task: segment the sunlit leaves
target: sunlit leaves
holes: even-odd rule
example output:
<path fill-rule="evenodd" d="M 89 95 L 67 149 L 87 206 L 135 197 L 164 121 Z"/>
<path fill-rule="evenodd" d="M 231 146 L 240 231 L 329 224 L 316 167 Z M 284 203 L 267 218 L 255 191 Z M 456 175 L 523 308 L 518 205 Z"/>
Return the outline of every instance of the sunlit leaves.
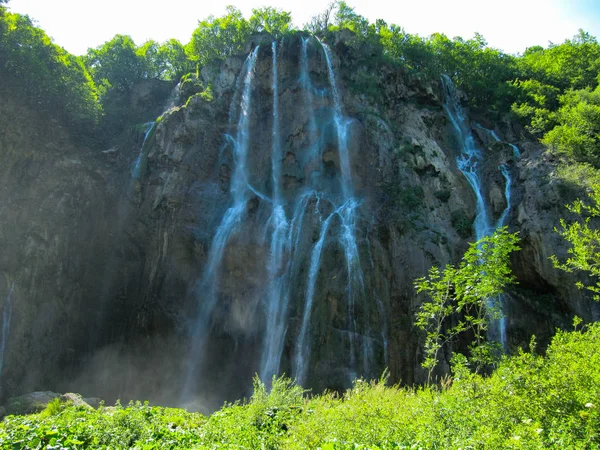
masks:
<path fill-rule="evenodd" d="M 543 142 L 556 151 L 573 157 L 578 160 L 585 161 L 598 165 L 600 160 L 600 86 L 593 91 L 588 90 L 568 91 L 560 98 L 561 106 L 555 116 L 558 125 L 545 135 Z"/>
<path fill-rule="evenodd" d="M 186 52 L 188 57 L 202 65 L 206 64 L 212 61 L 222 59 L 241 50 L 250 32 L 250 27 L 247 20 L 243 16 L 240 10 L 232 6 L 227 6 L 227 13 L 223 16 L 218 18 L 211 16 L 199 23 L 198 27 L 194 30 L 191 40 L 186 47 Z"/>
<path fill-rule="evenodd" d="M 471 330 L 474 336 L 474 344 L 471 348 L 471 359 L 477 367 L 488 361 L 489 353 L 489 346 L 485 344 L 485 335 L 490 320 L 499 318 L 499 312 L 493 307 L 493 300 L 501 294 L 507 286 L 515 281 L 510 268 L 509 259 L 511 253 L 519 249 L 517 233 L 508 233 L 506 226 L 496 231 L 493 235 L 485 237 L 470 245 L 459 266 L 448 265 L 441 271 L 435 266 L 430 269 L 428 276 L 415 280 L 415 287 L 418 294 L 425 294 L 426 298 L 417 313 L 415 325 L 426 332 L 424 368 L 428 369 L 429 379 L 438 362 L 438 355 L 443 345 L 464 331 Z M 448 324 L 449 318 L 456 315 L 453 324 Z"/>
<path fill-rule="evenodd" d="M 276 39 L 278 39 L 291 30 L 291 14 L 280 9 L 269 7 L 264 7 L 252 10 L 252 15 L 249 20 L 249 24 L 251 32 L 268 32 Z"/>
<path fill-rule="evenodd" d="M 0 70 L 24 91 L 24 96 L 38 108 L 47 108 L 62 115 L 70 122 L 77 125 L 88 125 L 95 122 L 99 115 L 96 88 L 80 59 L 70 54 L 54 44 L 44 31 L 34 26 L 31 20 L 26 16 L 4 12 L 0 16 Z"/>
<path fill-rule="evenodd" d="M 578 200 L 567 206 L 568 210 L 578 216 L 578 220 L 570 223 L 562 219 L 560 223 L 562 228 L 556 230 L 571 246 L 568 250 L 568 258 L 561 263 L 555 254 L 551 258 L 555 267 L 570 273 L 581 271 L 592 277 L 594 284 L 577 283 L 578 289 L 585 289 L 592 292 L 596 301 L 600 300 L 600 230 L 592 226 L 591 220 L 600 217 L 600 185 L 593 184 L 588 195 L 588 202 Z"/>

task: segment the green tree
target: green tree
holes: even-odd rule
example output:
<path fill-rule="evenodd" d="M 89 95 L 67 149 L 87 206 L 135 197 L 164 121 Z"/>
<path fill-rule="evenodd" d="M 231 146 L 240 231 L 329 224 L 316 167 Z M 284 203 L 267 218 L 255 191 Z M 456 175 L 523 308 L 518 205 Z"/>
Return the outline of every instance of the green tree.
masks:
<path fill-rule="evenodd" d="M 560 222 L 560 229 L 554 229 L 572 246 L 568 250 L 568 257 L 564 262 L 560 262 L 556 255 L 552 255 L 551 259 L 555 267 L 570 273 L 582 271 L 587 273 L 594 280 L 594 284 L 585 285 L 581 282 L 577 282 L 576 286 L 580 289 L 585 289 L 593 293 L 594 300 L 600 301 L 600 231 L 591 225 L 592 219 L 600 217 L 600 184 L 593 184 L 588 194 L 588 203 L 579 199 L 567 206 L 568 210 L 578 216 L 576 221 L 568 224 L 563 218 Z"/>
<path fill-rule="evenodd" d="M 546 50 L 539 46 L 532 47 L 526 50 L 519 62 L 520 69 L 524 78 L 535 79 L 545 84 L 549 84 L 558 88 L 562 91 L 569 88 L 573 89 L 594 88 L 597 83 L 596 77 L 600 71 L 600 46 L 596 39 L 583 30 L 579 30 L 578 34 L 571 39 L 567 39 L 564 43 L 557 45 L 552 44 Z"/>
<path fill-rule="evenodd" d="M 428 276 L 415 280 L 416 293 L 425 294 L 426 298 L 416 315 L 416 326 L 426 332 L 424 368 L 428 369 L 428 382 L 430 382 L 433 371 L 439 362 L 438 355 L 443 346 L 458 335 L 468 330 L 473 333 L 473 341 L 470 346 L 471 362 L 478 369 L 488 364 L 494 345 L 486 341 L 486 334 L 490 321 L 500 318 L 501 314 L 495 306 L 495 301 L 504 291 L 507 286 L 515 282 L 509 263 L 510 254 L 519 249 L 517 233 L 509 233 L 506 227 L 497 230 L 493 235 L 485 237 L 470 245 L 458 267 L 449 264 L 442 270 L 435 266 L 430 269 Z M 455 324 L 448 326 L 449 318 L 456 316 Z"/>
<path fill-rule="evenodd" d="M 53 43 L 43 30 L 34 26 L 29 17 L 0 10 L 0 73 L 3 85 L 8 86 L 21 92 L 24 99 L 34 104 L 36 108 L 51 111 L 60 115 L 72 124 L 90 131 L 99 116 L 100 111 L 96 88 L 81 59 L 70 54 Z"/>
<path fill-rule="evenodd" d="M 175 80 L 180 78 L 185 74 L 193 70 L 193 65 L 186 55 L 184 47 L 177 39 L 171 39 L 161 44 L 158 50 L 157 58 L 159 66 L 158 78 L 168 80 Z"/>
<path fill-rule="evenodd" d="M 575 36 L 559 45 L 552 44 L 547 48 L 537 46 L 528 48 L 521 57 L 515 59 L 518 75 L 511 84 L 515 97 L 512 110 L 522 121 L 526 129 L 536 137 L 540 138 L 549 133 L 543 140 L 565 154 L 576 157 L 589 153 L 589 143 L 584 133 L 576 128 L 581 125 L 589 131 L 590 126 L 589 114 L 593 112 L 593 95 L 589 93 L 599 85 L 597 77 L 600 70 L 600 46 L 595 38 L 582 30 Z"/>
<path fill-rule="evenodd" d="M 261 32 L 265 31 L 271 34 L 274 38 L 278 39 L 287 33 L 291 30 L 291 14 L 282 10 L 271 7 L 264 7 L 252 10 L 252 15 L 249 20 L 249 25 L 251 32 Z"/>
<path fill-rule="evenodd" d="M 541 141 L 553 150 L 572 157 L 576 160 L 590 162 L 596 166 L 600 165 L 600 85 L 593 91 L 586 89 L 574 91 L 568 91 L 559 98 L 561 106 L 557 113 L 553 116 L 558 124 L 545 135 Z"/>
<path fill-rule="evenodd" d="M 193 62 L 202 66 L 216 60 L 221 60 L 242 50 L 251 32 L 250 25 L 239 10 L 233 6 L 227 6 L 227 12 L 224 16 L 217 18 L 210 16 L 206 19 L 200 22 L 198 26 L 193 32 L 191 40 L 185 47 L 187 55 Z"/>
<path fill-rule="evenodd" d="M 148 77 L 148 70 L 143 53 L 139 53 L 134 41 L 129 36 L 121 35 L 116 35 L 113 39 L 94 49 L 89 49 L 87 53 L 86 63 L 96 83 L 101 90 L 101 94 L 103 95 L 110 90 L 123 94 L 130 92 L 137 81 Z M 151 50 L 145 49 L 146 52 Z"/>

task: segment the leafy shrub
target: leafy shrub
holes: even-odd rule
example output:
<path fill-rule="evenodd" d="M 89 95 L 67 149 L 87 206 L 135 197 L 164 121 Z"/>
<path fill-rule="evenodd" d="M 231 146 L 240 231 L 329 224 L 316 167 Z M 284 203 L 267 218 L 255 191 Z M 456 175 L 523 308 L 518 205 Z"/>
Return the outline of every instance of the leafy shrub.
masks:
<path fill-rule="evenodd" d="M 451 223 L 455 230 L 456 230 L 460 237 L 467 238 L 471 236 L 472 232 L 472 223 L 464 210 L 456 210 L 451 212 Z"/>

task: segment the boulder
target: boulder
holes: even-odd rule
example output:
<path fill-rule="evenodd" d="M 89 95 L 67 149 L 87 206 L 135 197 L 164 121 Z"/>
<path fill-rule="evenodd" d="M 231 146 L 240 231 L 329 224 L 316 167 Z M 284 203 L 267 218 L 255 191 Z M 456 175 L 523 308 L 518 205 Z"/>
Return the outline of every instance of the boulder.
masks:
<path fill-rule="evenodd" d="M 31 414 L 39 412 L 46 408 L 49 403 L 56 398 L 60 398 L 62 394 L 50 391 L 36 391 L 21 396 L 9 398 L 5 407 L 7 415 L 18 415 Z"/>
<path fill-rule="evenodd" d="M 93 408 L 80 394 L 74 393 L 66 393 L 60 396 L 60 401 L 65 403 L 69 402 L 73 405 L 93 409 Z M 95 400 L 94 398 L 89 400 Z"/>

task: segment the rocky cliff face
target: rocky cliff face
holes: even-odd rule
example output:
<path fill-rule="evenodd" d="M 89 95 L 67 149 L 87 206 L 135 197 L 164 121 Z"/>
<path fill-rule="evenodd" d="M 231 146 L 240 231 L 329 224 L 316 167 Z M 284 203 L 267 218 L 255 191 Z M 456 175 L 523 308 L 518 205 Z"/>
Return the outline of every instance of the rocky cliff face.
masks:
<path fill-rule="evenodd" d="M 444 93 L 440 83 L 427 83 L 370 55 L 368 48 L 354 49 L 341 37 L 328 52 L 318 41 L 297 36 L 277 45 L 275 59 L 270 41 L 258 35 L 249 50 L 260 44 L 254 55 L 234 57 L 201 73 L 202 85 L 211 85 L 211 95 L 189 82 L 181 87 L 177 104 L 162 115 L 142 147 L 143 132 L 131 146 L 96 154 L 71 143 L 67 130 L 11 100 L 1 104 L 0 243 L 0 300 L 14 283 L 12 313 L 1 376 L 2 396 L 40 389 L 71 390 L 107 398 L 142 398 L 209 409 L 248 393 L 253 374 L 284 373 L 301 378 L 307 387 L 342 389 L 356 376 L 376 377 L 389 366 L 392 381 L 421 382 L 421 335 L 412 325 L 419 302 L 411 283 L 433 266 L 458 261 L 473 236 L 476 196 L 457 166 L 459 143 L 443 107 Z M 567 326 L 573 314 L 597 321 L 599 308 L 573 287 L 573 280 L 552 268 L 548 256 L 566 251 L 553 229 L 564 212 L 560 184 L 551 176 L 555 166 L 535 143 L 518 141 L 518 131 L 506 123 L 486 123 L 482 125 L 498 130 L 500 142 L 472 121 L 473 138 L 482 152 L 482 189 L 489 215 L 496 220 L 510 207 L 506 223 L 521 234 L 523 250 L 512 261 L 520 284 L 506 299 L 508 348 L 526 345 L 532 333 L 545 341 L 557 326 Z M 503 163 L 512 180 L 511 204 L 507 205 L 506 178 L 497 168 Z M 140 175 L 132 178 L 130 168 L 141 149 Z M 508 142 L 518 144 L 523 154 L 516 159 Z"/>

